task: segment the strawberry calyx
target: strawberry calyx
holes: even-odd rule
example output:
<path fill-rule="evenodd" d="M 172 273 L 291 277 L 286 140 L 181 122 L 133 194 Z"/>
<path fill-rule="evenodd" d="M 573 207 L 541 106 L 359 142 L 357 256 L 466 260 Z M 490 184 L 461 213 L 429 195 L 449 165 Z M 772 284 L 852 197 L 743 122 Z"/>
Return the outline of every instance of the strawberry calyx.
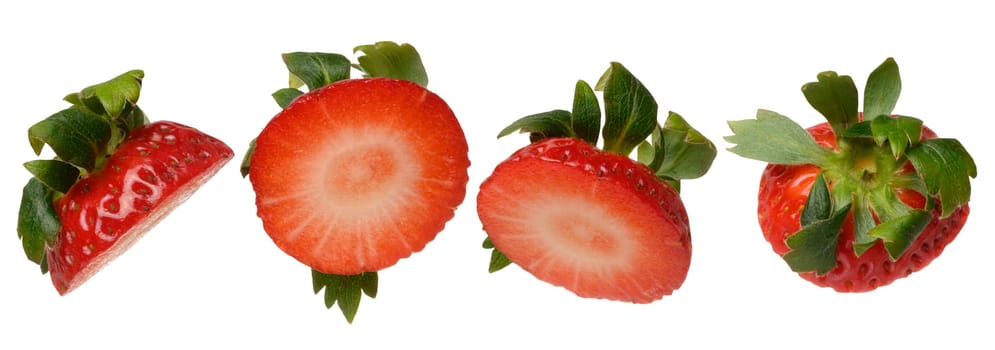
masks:
<path fill-rule="evenodd" d="M 840 230 L 848 214 L 853 216 L 854 234 L 853 251 L 858 257 L 880 241 L 893 262 L 903 255 L 931 220 L 933 207 L 939 203 L 940 218 L 945 218 L 970 200 L 970 179 L 977 176 L 976 165 L 967 150 L 955 139 L 935 138 L 918 118 L 892 114 L 901 90 L 900 75 L 896 61 L 889 57 L 869 75 L 864 91 L 862 113 L 858 111 L 858 93 L 851 77 L 829 71 L 818 74 L 817 81 L 803 85 L 802 91 L 809 103 L 825 117 L 835 136 L 834 144 L 820 146 L 801 126 L 786 117 L 771 111 L 758 110 L 756 119 L 729 121 L 733 134 L 724 138 L 735 145 L 728 150 L 743 157 L 784 165 L 812 164 L 822 169 L 812 187 L 800 217 L 801 230 L 788 236 L 786 243 L 791 250 L 783 257 L 794 271 L 826 274 L 837 265 L 836 251 Z M 899 198 L 898 191 L 912 190 L 929 199 L 919 208 L 911 206 Z"/>
<path fill-rule="evenodd" d="M 390 78 L 411 81 L 425 88 L 428 83 L 428 78 L 419 54 L 412 45 L 382 41 L 369 45 L 361 45 L 354 48 L 353 53 L 362 53 L 355 64 L 343 55 L 333 53 L 311 52 L 294 52 L 282 54 L 282 58 L 289 72 L 289 86 L 275 91 L 272 96 L 281 109 L 285 109 L 295 100 L 306 93 L 340 81 L 352 79 L 353 70 L 360 72 L 362 78 Z M 348 322 L 352 323 L 357 312 L 363 294 L 375 299 L 377 293 L 378 275 L 375 270 L 354 275 L 331 274 L 312 269 L 312 281 L 315 295 L 324 290 L 325 306 L 330 309 L 337 304 Z M 243 177 L 248 176 L 256 141 L 253 138 L 241 164 L 240 170 Z"/>
<path fill-rule="evenodd" d="M 549 138 L 569 137 L 580 139 L 596 147 L 601 140 L 602 150 L 628 157 L 635 151 L 638 161 L 649 166 L 656 176 L 679 192 L 681 180 L 698 178 L 707 173 L 717 153 L 714 144 L 698 131 L 689 125 L 685 119 L 676 113 L 670 111 L 664 124 L 658 123 L 658 104 L 650 92 L 631 72 L 618 62 L 612 62 L 593 89 L 587 82 L 580 80 L 575 84 L 573 104 L 570 111 L 558 109 L 526 116 L 515 121 L 498 133 L 498 139 L 516 132 L 529 134 L 530 142 L 534 143 Z M 490 272 L 496 272 L 513 263 L 495 247 L 487 237 L 481 247 L 491 250 Z M 604 123 L 602 127 L 602 110 L 596 92 L 601 92 L 604 104 Z"/>
<path fill-rule="evenodd" d="M 133 129 L 149 123 L 149 119 L 137 105 L 144 73 L 140 70 L 131 70 L 104 82 L 90 86 L 64 97 L 72 106 L 55 113 L 30 127 L 28 131 L 29 142 L 36 156 L 40 156 L 46 144 L 55 154 L 55 158 L 31 160 L 23 164 L 33 176 L 23 188 L 17 228 L 25 253 L 29 260 L 39 265 L 43 273 L 49 272 L 44 247 L 52 245 L 61 226 L 53 204 L 85 175 L 101 169 L 106 161 Z"/>

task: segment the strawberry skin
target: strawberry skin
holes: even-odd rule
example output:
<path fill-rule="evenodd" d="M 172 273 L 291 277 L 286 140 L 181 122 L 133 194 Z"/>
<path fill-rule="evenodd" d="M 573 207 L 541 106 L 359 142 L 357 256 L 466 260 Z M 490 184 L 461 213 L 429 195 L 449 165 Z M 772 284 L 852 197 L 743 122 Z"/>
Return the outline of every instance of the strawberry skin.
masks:
<path fill-rule="evenodd" d="M 683 284 L 689 268 L 691 253 L 690 233 L 687 214 L 677 192 L 653 174 L 649 168 L 624 156 L 603 151 L 578 138 L 548 138 L 522 148 L 496 167 L 492 175 L 482 183 L 477 200 L 477 210 L 484 229 L 495 247 L 513 262 L 543 281 L 566 288 L 579 296 L 648 304 L 670 294 Z"/>
<path fill-rule="evenodd" d="M 825 275 L 819 275 L 814 272 L 805 272 L 798 274 L 803 278 L 819 286 L 832 288 L 841 292 L 866 292 L 891 283 L 923 268 L 936 258 L 957 235 L 965 223 L 970 208 L 965 204 L 948 217 L 941 219 L 939 204 L 934 208 L 930 222 L 905 253 L 896 260 L 891 260 L 883 244 L 879 242 L 858 257 L 853 248 L 854 233 L 853 214 L 849 214 L 842 227 L 836 251 L 838 265 Z M 763 234 L 776 253 L 782 256 L 790 251 L 785 241 L 792 234 L 801 230 L 799 218 L 813 183 L 820 169 L 812 165 L 789 165 L 769 164 L 764 171 L 760 182 L 758 215 Z M 806 129 L 820 146 L 830 149 L 837 149 L 836 136 L 827 122 Z M 898 198 L 910 207 L 920 209 L 925 207 L 925 197 L 913 190 L 897 190 Z M 924 126 L 922 139 L 936 138 L 936 134 Z"/>
<path fill-rule="evenodd" d="M 265 230 L 280 249 L 306 265 L 325 274 L 350 275 L 381 270 L 424 248 L 443 228 L 465 196 L 469 164 L 467 143 L 461 127 L 448 105 L 437 95 L 410 81 L 387 78 L 369 78 L 339 81 L 303 94 L 271 120 L 256 140 L 249 175 L 256 197 L 257 211 Z"/>
<path fill-rule="evenodd" d="M 109 262 L 125 251 L 177 206 L 184 201 L 233 157 L 233 151 L 222 142 L 193 128 L 173 122 L 160 121 L 142 126 L 132 131 L 113 153 L 102 168 L 80 179 L 55 205 L 61 226 L 53 245 L 47 248 L 47 258 L 53 283 L 59 293 L 63 295 L 78 287 Z"/>

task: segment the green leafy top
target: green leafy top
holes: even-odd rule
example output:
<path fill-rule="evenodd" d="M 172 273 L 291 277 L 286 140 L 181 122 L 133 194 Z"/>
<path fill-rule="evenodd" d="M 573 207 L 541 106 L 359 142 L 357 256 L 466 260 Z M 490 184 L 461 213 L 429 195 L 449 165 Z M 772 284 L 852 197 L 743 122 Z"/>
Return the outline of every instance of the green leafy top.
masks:
<path fill-rule="evenodd" d="M 272 96 L 281 109 L 285 109 L 298 97 L 307 93 L 299 88 L 306 86 L 309 92 L 339 81 L 350 79 L 354 69 L 362 73 L 362 78 L 380 77 L 407 80 L 426 87 L 428 83 L 428 78 L 420 57 L 414 47 L 408 44 L 400 44 L 384 41 L 369 45 L 362 45 L 354 48 L 354 52 L 363 52 L 363 56 L 358 57 L 358 63 L 352 63 L 345 56 L 333 53 L 311 52 L 295 52 L 282 54 L 282 58 L 289 71 L 289 87 L 277 90 Z M 343 275 L 327 274 L 312 269 L 312 284 L 316 294 L 324 290 L 324 299 L 326 307 L 330 309 L 337 304 L 343 315 L 349 323 L 353 321 L 358 309 L 363 293 L 371 298 L 376 298 L 378 283 L 378 272 L 367 272 L 356 275 Z M 253 138 L 243 159 L 240 170 L 243 177 L 248 176 L 251 164 L 251 156 L 255 149 L 255 140 Z"/>
<path fill-rule="evenodd" d="M 63 195 L 84 175 L 101 168 L 106 160 L 133 129 L 150 121 L 137 105 L 144 73 L 140 70 L 132 70 L 104 82 L 84 88 L 79 92 L 69 94 L 63 99 L 72 105 L 30 126 L 28 130 L 28 141 L 35 154 L 40 156 L 46 144 L 55 154 L 55 159 L 39 159 L 26 162 L 24 166 L 33 176 L 23 189 L 17 230 L 28 259 L 40 265 L 42 272 L 48 272 L 43 247 L 51 244 L 59 230 L 60 225 L 54 209 L 54 201 Z"/>
<path fill-rule="evenodd" d="M 517 132 L 529 133 L 532 143 L 550 137 L 570 137 L 579 138 L 593 145 L 598 145 L 600 132 L 604 150 L 627 156 L 635 150 L 639 161 L 650 167 L 658 177 L 679 190 L 681 180 L 701 177 L 708 171 L 717 153 L 714 144 L 676 113 L 670 111 L 664 124 L 660 125 L 657 118 L 658 106 L 650 91 L 629 71 L 620 63 L 612 62 L 593 89 L 583 80 L 578 81 L 575 86 L 572 111 L 558 109 L 522 117 L 499 132 L 498 138 Z M 490 272 L 495 272 L 510 264 L 510 260 L 494 247 L 489 240 L 484 240 L 484 249 L 492 249 Z M 604 124 L 603 129 L 601 108 L 595 91 L 601 91 L 604 103 Z"/>
<path fill-rule="evenodd" d="M 802 229 L 788 238 L 787 245 L 793 250 L 784 256 L 793 270 L 826 273 L 836 264 L 834 251 L 844 216 L 851 211 L 854 215 L 854 249 L 856 254 L 862 254 L 879 240 L 883 242 L 892 259 L 898 259 L 930 221 L 929 210 L 938 202 L 941 207 L 941 217 L 947 217 L 970 200 L 970 179 L 977 176 L 976 164 L 966 150 L 957 140 L 937 138 L 922 140 L 923 123 L 919 119 L 893 114 L 901 89 L 899 69 L 894 59 L 888 58 L 869 75 L 864 91 L 863 114 L 858 112 L 857 89 L 851 78 L 831 71 L 818 74 L 817 81 L 803 85 L 802 92 L 812 107 L 821 113 L 836 135 L 837 150 L 820 148 L 801 126 L 787 118 L 771 111 L 759 110 L 755 119 L 728 122 L 734 134 L 724 139 L 735 145 L 728 150 L 744 157 L 776 164 L 813 164 L 823 169 L 810 194 L 801 219 Z M 924 209 L 910 208 L 900 201 L 895 193 L 895 188 L 909 188 L 933 199 Z M 916 172 L 908 175 L 902 166 L 911 163 Z"/>

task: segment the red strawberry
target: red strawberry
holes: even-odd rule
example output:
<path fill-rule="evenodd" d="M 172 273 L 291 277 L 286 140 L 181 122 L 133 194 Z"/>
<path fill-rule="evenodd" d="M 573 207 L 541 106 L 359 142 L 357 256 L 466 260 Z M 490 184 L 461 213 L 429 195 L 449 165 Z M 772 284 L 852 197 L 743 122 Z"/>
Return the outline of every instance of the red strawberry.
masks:
<path fill-rule="evenodd" d="M 41 266 L 43 272 L 51 271 L 51 279 L 58 292 L 63 295 L 78 287 L 109 262 L 125 251 L 194 192 L 232 158 L 233 151 L 222 142 L 188 126 L 166 121 L 150 123 L 137 104 L 143 71 L 128 72 L 106 82 L 89 87 L 65 98 L 74 105 L 32 126 L 29 130 L 29 137 L 36 154 L 47 144 L 56 153 L 56 159 L 30 161 L 24 165 L 35 175 L 24 188 L 17 230 L 28 258 Z"/>
<path fill-rule="evenodd" d="M 243 162 L 242 175 L 249 176 L 256 194 L 257 213 L 266 231 L 280 249 L 312 268 L 312 284 L 316 294 L 323 290 L 326 308 L 338 304 L 347 321 L 352 322 L 363 295 L 376 297 L 379 271 L 424 248 L 443 228 L 465 196 L 469 164 L 467 143 L 461 127 L 448 105 L 438 96 L 426 89 L 428 78 L 417 51 L 409 44 L 379 43 L 356 47 L 354 51 L 364 53 L 355 65 L 339 54 L 298 52 L 284 54 L 283 59 L 291 75 L 291 87 L 278 90 L 272 95 L 284 110 L 272 119 L 253 143 Z M 364 79 L 349 80 L 353 68 L 363 72 Z M 299 85 L 307 85 L 308 93 L 298 90 Z"/>
<path fill-rule="evenodd" d="M 656 104 L 648 91 L 620 64 L 614 63 L 601 80 L 604 91 L 606 121 L 604 130 L 606 151 L 595 147 L 600 126 L 600 112 L 594 92 L 582 80 L 577 87 L 573 112 L 556 110 L 523 118 L 506 128 L 500 137 L 519 129 L 532 133 L 533 143 L 521 149 L 496 167 L 491 176 L 482 183 L 477 199 L 478 214 L 488 237 L 484 247 L 493 249 L 491 272 L 513 262 L 543 281 L 566 288 L 579 296 L 647 304 L 670 294 L 682 285 L 690 265 L 691 241 L 688 217 L 679 194 L 668 182 L 677 185 L 682 178 L 693 178 L 704 175 L 715 155 L 714 146 L 673 112 L 664 126 L 656 124 Z M 626 156 L 639 144 L 642 164 Z M 652 134 L 652 143 L 643 141 Z"/>
<path fill-rule="evenodd" d="M 498 166 L 481 187 L 477 201 L 480 219 L 494 246 L 511 260 L 540 279 L 555 285 L 564 287 L 580 296 L 647 303 L 669 294 L 683 283 L 690 265 L 691 245 L 687 214 L 678 193 L 656 176 L 647 166 L 617 154 L 604 152 L 580 139 L 572 138 L 549 138 L 524 147 Z"/>
<path fill-rule="evenodd" d="M 68 293 L 83 283 L 106 264 L 125 251 L 175 208 L 184 201 L 233 157 L 233 151 L 222 142 L 193 128 L 176 123 L 161 121 L 142 126 L 132 131 L 105 163 L 104 167 L 81 179 L 59 200 L 56 206 L 61 226 L 57 239 L 46 254 L 53 283 L 60 294 Z"/>
<path fill-rule="evenodd" d="M 422 249 L 440 232 L 464 198 L 469 163 L 467 142 L 457 120 L 443 99 L 410 81 L 384 78 L 341 80 L 301 96 L 270 121 L 256 140 L 249 175 L 257 197 L 256 204 L 265 229 L 277 246 L 306 265 L 326 274 L 351 275 L 381 270 Z"/>
<path fill-rule="evenodd" d="M 815 284 L 842 292 L 866 292 L 891 283 L 923 268 L 939 255 L 961 230 L 969 213 L 970 177 L 976 176 L 976 165 L 957 140 L 939 138 L 918 119 L 890 115 L 900 88 L 897 66 L 890 58 L 870 76 L 865 94 L 864 114 L 873 117 L 866 121 L 856 110 L 856 90 L 850 78 L 830 72 L 820 74 L 819 82 L 806 85 L 803 89 L 808 101 L 830 121 L 804 130 L 786 118 L 769 111 L 759 111 L 757 120 L 730 122 L 735 135 L 727 139 L 737 145 L 731 151 L 747 157 L 769 161 L 760 182 L 758 216 L 764 236 L 795 272 Z"/>

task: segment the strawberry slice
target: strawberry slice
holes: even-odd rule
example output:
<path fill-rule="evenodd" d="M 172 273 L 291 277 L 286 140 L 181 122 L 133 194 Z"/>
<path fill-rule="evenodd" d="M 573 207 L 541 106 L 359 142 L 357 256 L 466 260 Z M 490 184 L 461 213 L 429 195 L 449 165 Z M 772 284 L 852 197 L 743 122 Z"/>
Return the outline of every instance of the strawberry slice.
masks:
<path fill-rule="evenodd" d="M 101 169 L 81 179 L 58 201 L 57 208 L 61 228 L 53 246 L 46 252 L 53 283 L 60 294 L 66 294 L 82 284 L 106 264 L 128 249 L 177 206 L 181 204 L 233 157 L 233 151 L 222 142 L 193 128 L 173 122 L 160 121 L 142 126 L 132 131 Z"/>
<path fill-rule="evenodd" d="M 443 228 L 463 199 L 468 178 L 468 147 L 461 128 L 452 112 L 442 99 L 417 84 L 403 80 L 384 78 L 344 80 L 315 90 L 298 98 L 269 122 L 256 141 L 249 176 L 256 194 L 257 210 L 266 231 L 279 248 L 308 266 L 327 274 L 350 275 L 381 270 L 424 248 Z"/>
<path fill-rule="evenodd" d="M 690 265 L 691 245 L 687 214 L 677 192 L 653 174 L 647 166 L 620 155 L 604 152 L 577 138 L 550 138 L 524 147 L 499 166 L 482 186 L 477 200 L 480 219 L 494 246 L 537 278 L 572 291 L 580 296 L 647 303 L 669 294 L 683 283 Z"/>
<path fill-rule="evenodd" d="M 514 263 L 544 282 L 563 287 L 580 296 L 638 303 L 649 303 L 671 294 L 683 284 L 690 266 L 691 246 L 689 220 L 678 191 L 680 180 L 696 178 L 705 175 L 716 154 L 715 146 L 672 111 L 663 126 L 657 123 L 657 105 L 649 91 L 621 64 L 613 63 L 598 83 L 597 89 L 604 91 L 605 127 L 601 130 L 601 112 L 595 92 L 584 80 L 576 84 L 573 111 L 556 110 L 523 117 L 500 132 L 499 137 L 518 131 L 528 132 L 533 143 L 521 149 L 499 164 L 480 188 L 477 199 L 478 215 L 488 236 L 483 246 L 492 250 L 490 272 Z M 599 132 L 604 135 L 604 150 L 597 148 Z M 637 147 L 640 162 L 627 157 Z"/>
<path fill-rule="evenodd" d="M 312 269 L 312 285 L 316 294 L 324 290 L 325 306 L 331 308 L 337 304 L 348 322 L 353 322 L 363 294 L 375 299 L 377 292 L 378 272 L 421 250 L 441 232 L 465 197 L 469 163 L 467 143 L 461 127 L 453 112 L 441 98 L 427 89 L 428 78 L 419 55 L 413 46 L 385 41 L 356 47 L 354 51 L 363 53 L 354 64 L 344 56 L 332 53 L 294 52 L 282 55 L 290 74 L 290 87 L 277 90 L 272 96 L 283 110 L 273 118 L 251 144 L 242 164 L 242 174 L 249 177 L 256 195 L 257 212 L 265 230 L 279 248 Z M 350 79 L 353 68 L 363 73 L 363 79 Z M 307 85 L 307 93 L 298 89 Z"/>
<path fill-rule="evenodd" d="M 43 273 L 50 272 L 53 285 L 61 295 L 71 292 L 130 247 L 210 178 L 234 156 L 232 150 L 222 142 L 193 128 L 178 123 L 163 121 L 151 123 L 137 104 L 143 72 L 135 70 L 69 95 L 64 99 L 73 105 L 37 123 L 29 129 L 29 140 L 37 155 L 46 144 L 56 153 L 55 159 L 29 161 L 24 165 L 34 176 L 24 188 L 17 230 L 27 257 L 40 265 Z"/>

